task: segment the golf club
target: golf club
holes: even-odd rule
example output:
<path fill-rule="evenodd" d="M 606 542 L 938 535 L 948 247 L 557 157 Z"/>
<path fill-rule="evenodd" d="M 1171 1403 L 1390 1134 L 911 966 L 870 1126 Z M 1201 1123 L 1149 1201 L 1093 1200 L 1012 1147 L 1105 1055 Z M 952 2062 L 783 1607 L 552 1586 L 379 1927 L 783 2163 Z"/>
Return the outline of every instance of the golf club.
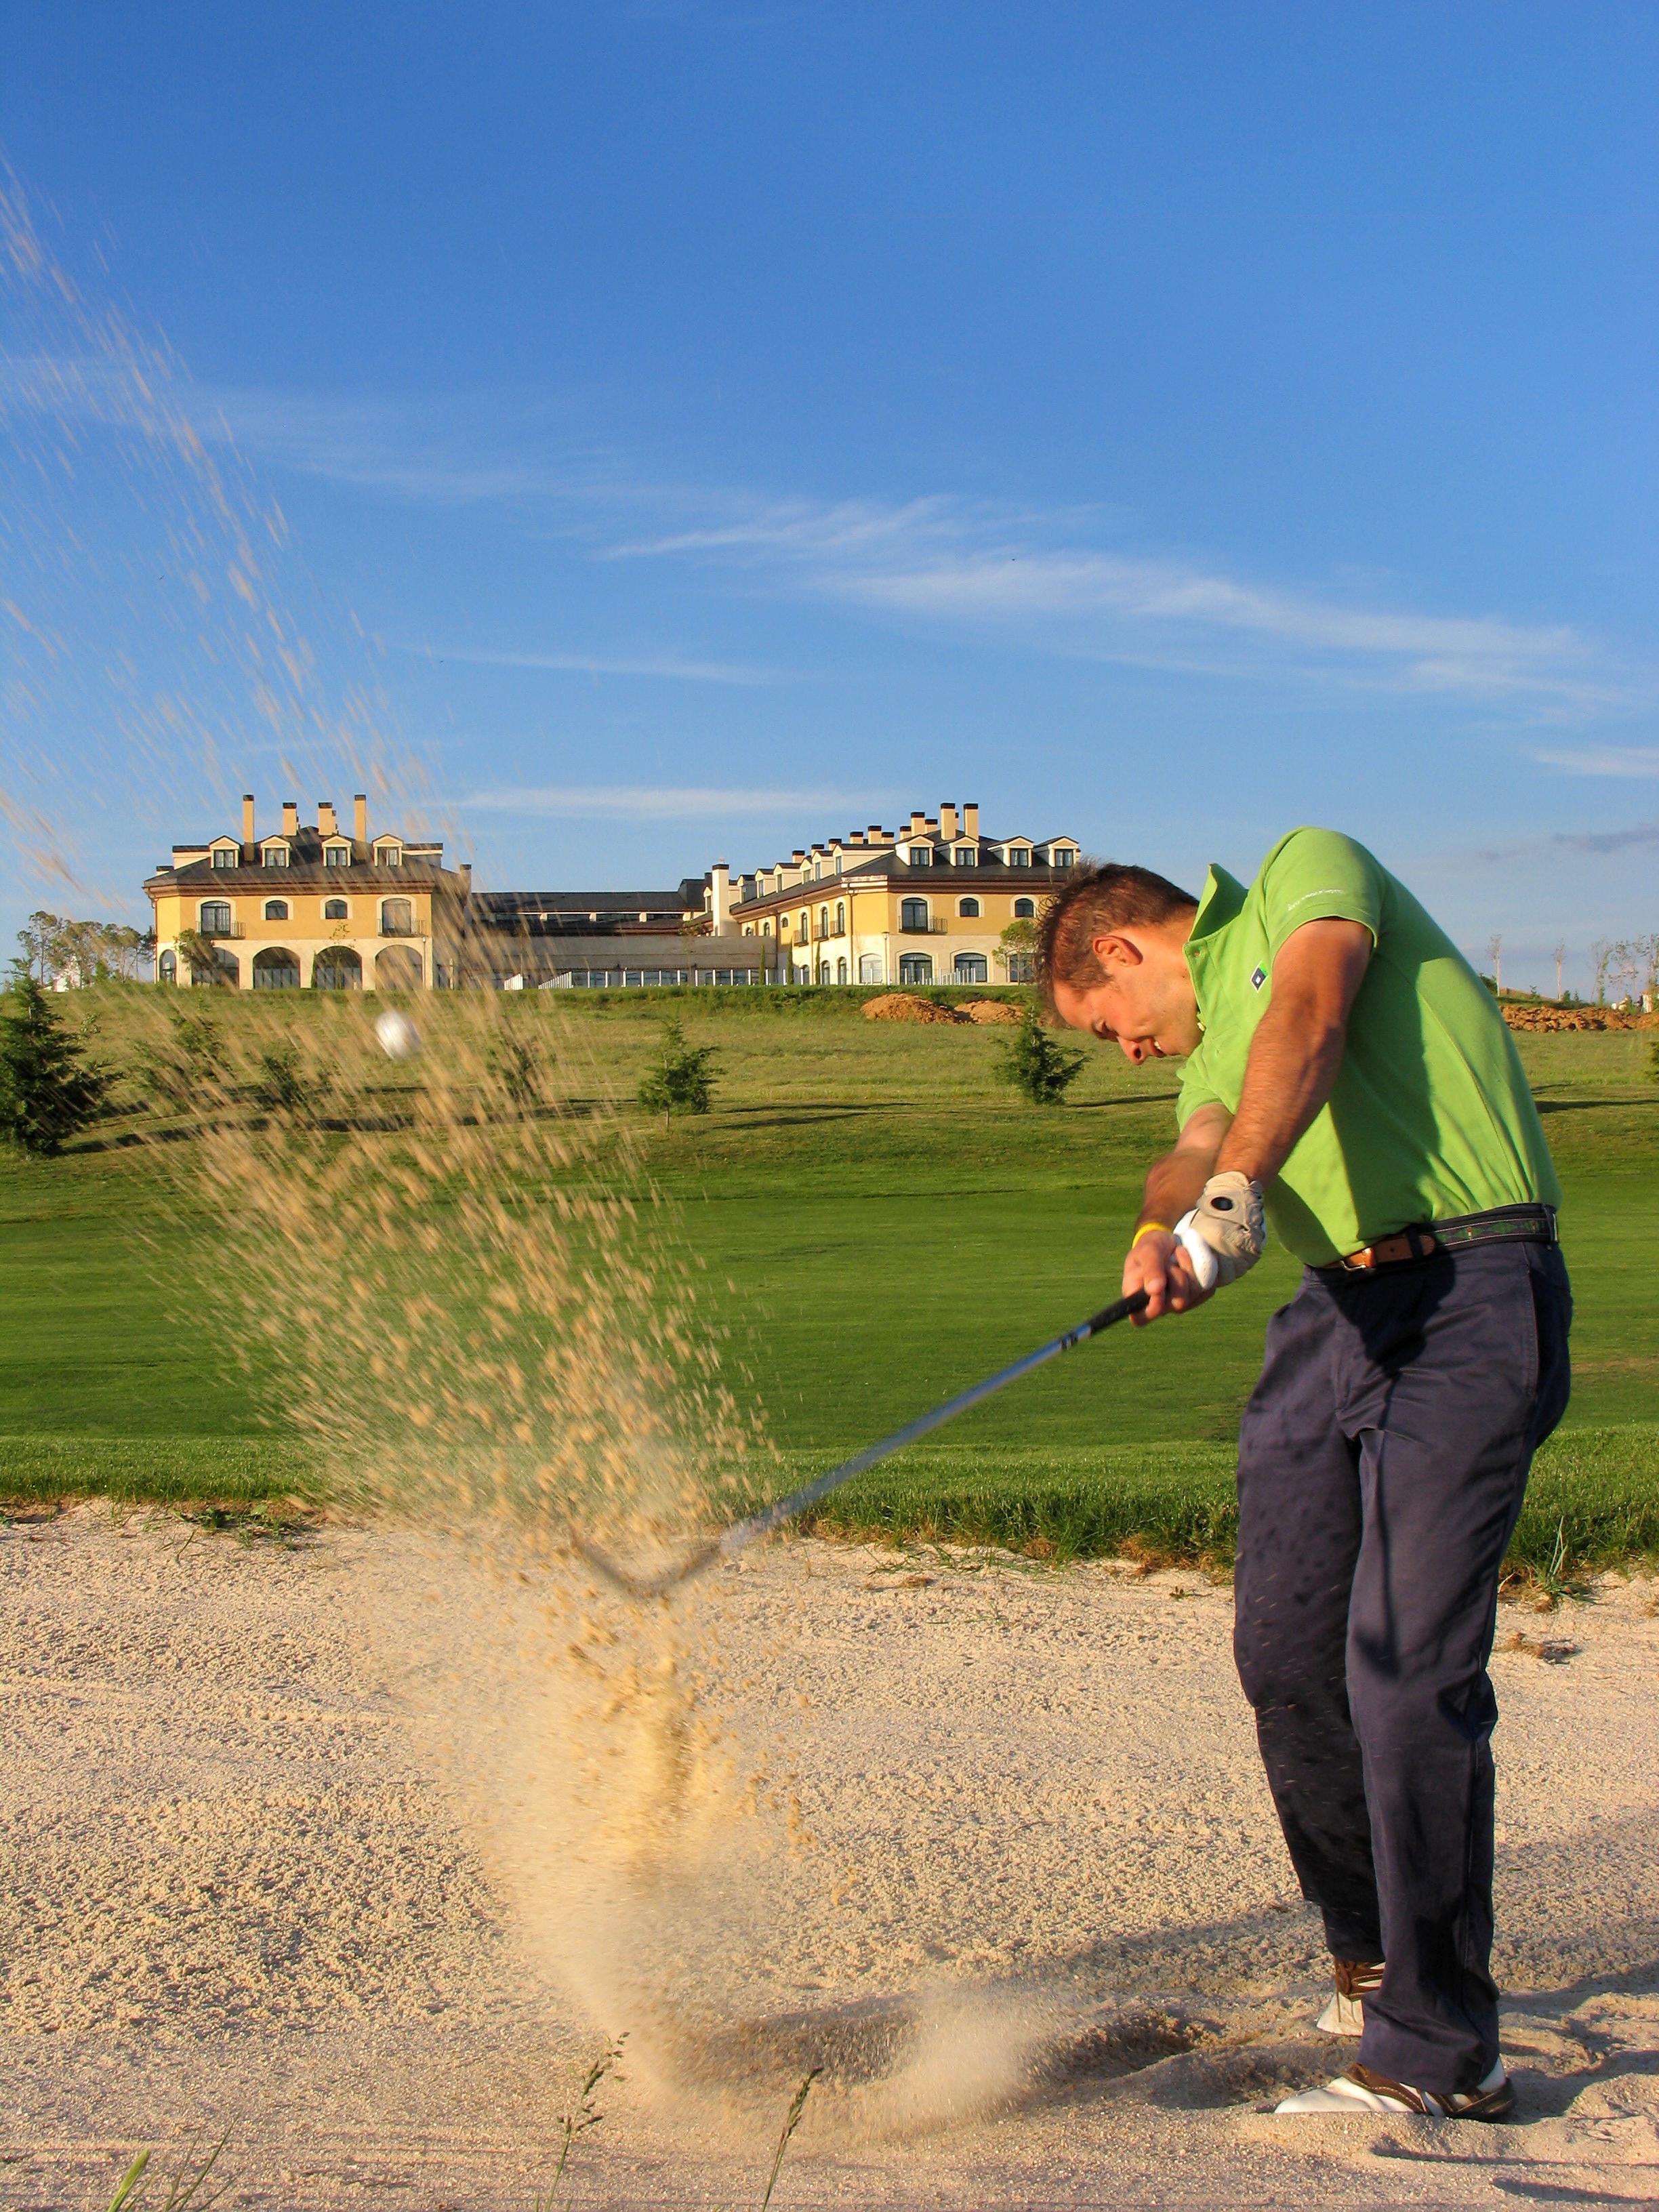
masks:
<path fill-rule="evenodd" d="M 753 1540 L 791 1521 L 852 1478 L 888 1458 L 1027 1374 L 1144 1309 L 1149 1300 L 1142 1290 L 1118 1300 L 990 1376 L 936 1407 L 791 1493 L 735 1523 L 697 1547 L 677 1565 L 651 1576 L 633 1575 L 580 1535 L 574 1540 L 574 1551 L 604 1577 L 629 1595 L 639 1599 L 659 1596 L 698 1576 L 717 1562 L 732 1559 Z"/>

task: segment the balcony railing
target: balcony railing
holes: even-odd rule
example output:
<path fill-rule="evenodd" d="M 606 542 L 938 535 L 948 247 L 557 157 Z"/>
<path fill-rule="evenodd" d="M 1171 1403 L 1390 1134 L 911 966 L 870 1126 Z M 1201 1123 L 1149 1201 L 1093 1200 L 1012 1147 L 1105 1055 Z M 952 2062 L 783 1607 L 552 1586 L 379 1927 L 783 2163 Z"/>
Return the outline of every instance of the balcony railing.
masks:
<path fill-rule="evenodd" d="M 908 935 L 948 934 L 948 923 L 945 919 L 935 917 L 923 922 L 901 922 L 899 933 Z"/>

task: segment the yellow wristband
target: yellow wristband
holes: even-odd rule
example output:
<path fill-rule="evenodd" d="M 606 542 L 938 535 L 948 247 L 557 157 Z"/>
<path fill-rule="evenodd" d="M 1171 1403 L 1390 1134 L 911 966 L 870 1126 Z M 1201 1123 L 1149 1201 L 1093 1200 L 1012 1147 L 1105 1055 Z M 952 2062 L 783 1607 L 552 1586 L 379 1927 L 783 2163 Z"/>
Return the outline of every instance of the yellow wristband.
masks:
<path fill-rule="evenodd" d="M 1138 1228 L 1132 1240 L 1130 1249 L 1133 1251 L 1144 1237 L 1152 1232 L 1172 1233 L 1170 1225 L 1156 1221 L 1147 1221 Z"/>

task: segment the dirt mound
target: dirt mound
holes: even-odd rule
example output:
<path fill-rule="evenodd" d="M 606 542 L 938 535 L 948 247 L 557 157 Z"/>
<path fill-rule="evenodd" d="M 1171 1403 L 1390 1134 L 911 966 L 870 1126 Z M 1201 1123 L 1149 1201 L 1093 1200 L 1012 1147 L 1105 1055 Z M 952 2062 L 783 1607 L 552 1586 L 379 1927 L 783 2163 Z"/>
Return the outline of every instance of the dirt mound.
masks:
<path fill-rule="evenodd" d="M 1655 1016 L 1602 1006 L 1569 1007 L 1546 1003 L 1511 1004 L 1502 1006 L 1503 1018 L 1512 1030 L 1532 1032 L 1624 1030 L 1653 1026 Z"/>
<path fill-rule="evenodd" d="M 1006 1001 L 987 1000 L 963 1003 L 957 1010 L 960 1015 L 976 1024 L 995 1025 L 1018 1025 L 1024 1018 L 1022 1011 L 1018 1006 Z"/>
<path fill-rule="evenodd" d="M 928 1024 L 953 1024 L 966 1018 L 951 1007 L 906 993 L 894 993 L 867 1001 L 862 1011 L 866 1019 Z"/>

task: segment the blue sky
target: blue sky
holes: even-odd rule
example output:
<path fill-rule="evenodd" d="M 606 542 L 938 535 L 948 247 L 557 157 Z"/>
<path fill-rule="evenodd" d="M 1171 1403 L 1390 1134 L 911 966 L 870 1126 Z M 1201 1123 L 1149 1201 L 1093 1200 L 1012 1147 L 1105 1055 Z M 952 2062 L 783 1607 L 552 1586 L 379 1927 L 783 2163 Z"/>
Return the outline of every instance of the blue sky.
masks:
<path fill-rule="evenodd" d="M 970 5 L 686 0 L 127 8 L 0 0 L 0 139 L 46 252 L 79 290 L 74 313 L 12 281 L 0 384 L 13 438 L 8 592 L 31 625 L 13 665 L 6 905 L 124 905 L 170 837 L 224 824 L 234 794 L 349 796 L 348 721 L 493 885 L 658 884 L 945 798 L 980 799 L 988 826 L 1078 836 L 1194 883 L 1212 857 L 1246 872 L 1280 830 L 1305 819 L 1349 828 L 1407 876 L 1473 950 L 1503 932 L 1506 980 L 1545 981 L 1559 938 L 1580 981 L 1590 938 L 1659 927 L 1659 666 L 1654 418 L 1659 17 L 1646 5 Z M 149 454 L 95 356 L 108 305 L 167 357 L 166 407 L 247 509 L 287 518 L 260 589 L 315 655 L 280 714 L 256 710 L 249 671 L 191 615 L 169 546 L 219 526 L 177 456 Z M 38 872 L 56 836 L 75 881 Z"/>

